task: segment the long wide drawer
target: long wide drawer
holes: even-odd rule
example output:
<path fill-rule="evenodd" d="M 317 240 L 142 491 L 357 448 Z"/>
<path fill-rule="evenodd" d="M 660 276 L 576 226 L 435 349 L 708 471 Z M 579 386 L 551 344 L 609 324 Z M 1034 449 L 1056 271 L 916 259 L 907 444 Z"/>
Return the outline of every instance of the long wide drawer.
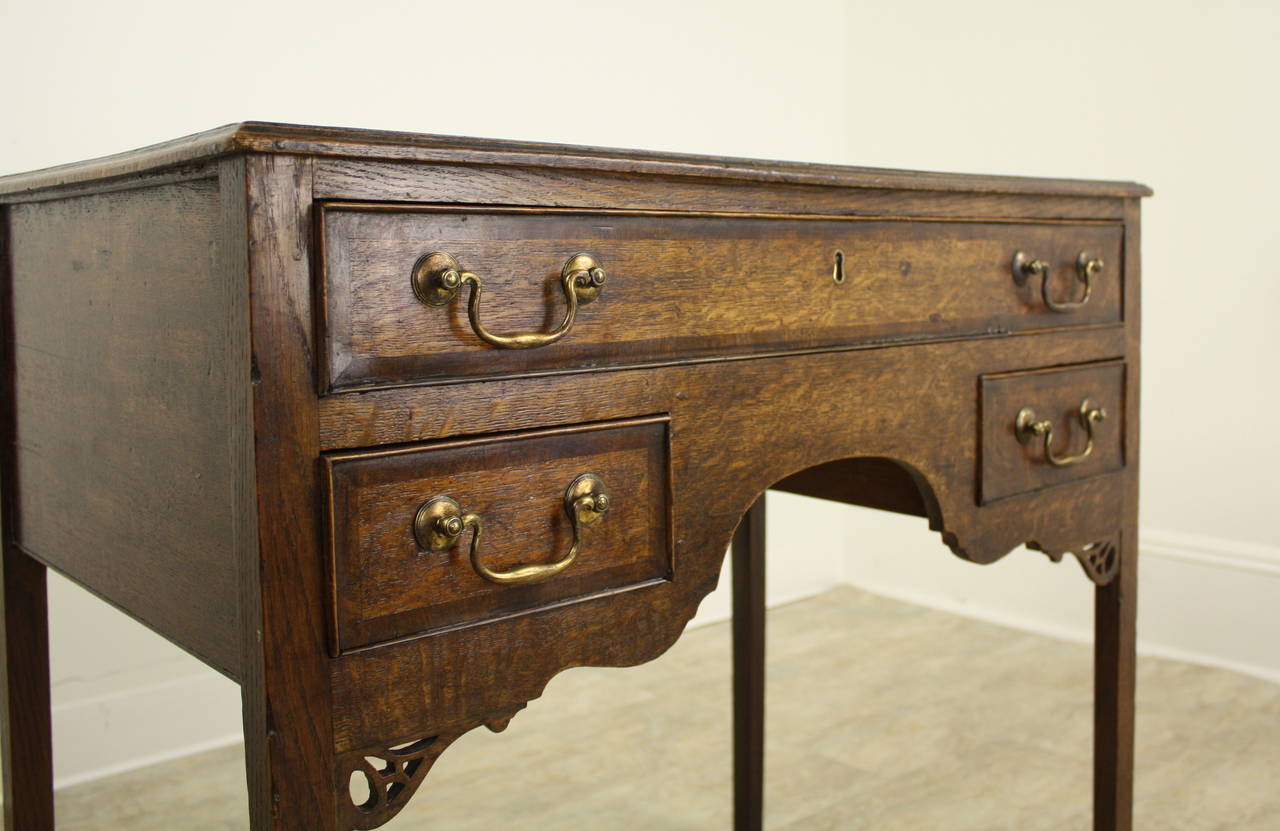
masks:
<path fill-rule="evenodd" d="M 664 415 L 642 418 L 327 455 L 335 655 L 365 645 L 529 611 L 590 596 L 644 586 L 673 577 L 669 492 L 669 421 Z"/>
<path fill-rule="evenodd" d="M 329 203 L 321 211 L 323 374 L 320 387 L 326 392 L 355 388 L 751 355 L 888 340 L 940 338 L 1112 323 L 1122 321 L 1121 225 L 1105 223 L 974 222 L 598 212 L 545 209 L 459 209 L 447 207 Z M 485 339 L 481 331 L 495 335 L 564 333 L 503 346 Z M 472 273 L 483 287 L 482 302 L 474 306 Z M 582 301 L 569 315 L 570 290 Z"/>

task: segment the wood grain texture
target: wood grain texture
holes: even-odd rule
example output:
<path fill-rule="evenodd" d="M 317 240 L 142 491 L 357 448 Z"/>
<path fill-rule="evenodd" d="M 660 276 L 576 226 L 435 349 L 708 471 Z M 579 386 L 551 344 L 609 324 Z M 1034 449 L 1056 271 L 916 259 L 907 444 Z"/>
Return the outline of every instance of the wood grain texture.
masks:
<path fill-rule="evenodd" d="M 27 551 L 233 678 L 238 676 L 240 655 L 235 533 L 230 521 L 232 453 L 228 443 L 228 402 L 237 379 L 228 364 L 228 277 L 218 269 L 218 184 L 211 178 L 142 189 L 11 207 L 14 314 L 18 509 L 23 517 L 18 543 Z"/>
<path fill-rule="evenodd" d="M 727 378 L 773 359 L 771 355 L 710 364 L 692 363 L 646 369 L 622 369 L 605 373 L 580 373 L 539 378 L 536 383 L 518 378 L 366 391 L 320 398 L 319 408 L 321 448 L 335 450 L 432 440 L 441 437 L 625 418 L 648 412 L 671 412 L 670 407 L 687 397 L 686 389 L 702 378 L 724 371 Z M 979 400 L 978 375 L 1112 359 L 1125 353 L 1126 331 L 1119 327 L 1028 336 L 966 339 L 952 343 L 915 344 L 898 356 L 894 345 L 882 344 L 825 352 L 819 363 L 835 362 L 856 374 L 861 367 L 882 367 L 902 359 L 912 368 L 939 364 L 968 366 L 974 369 L 961 403 L 976 410 Z M 787 366 L 801 384 L 808 355 L 793 355 L 771 366 Z M 824 423 L 802 418 L 797 425 L 815 424 L 813 429 L 821 434 Z M 876 390 L 868 387 L 863 394 L 869 402 L 878 401 Z M 685 429 L 680 422 L 672 420 L 675 433 Z M 1034 343 L 1035 359 L 1026 357 Z M 759 394 L 746 391 L 748 401 Z M 736 363 L 748 368 L 734 370 Z"/>
<path fill-rule="evenodd" d="M 867 341 L 902 341 L 1121 322 L 1120 226 L 738 218 L 689 215 L 636 216 L 619 213 L 445 211 L 430 209 L 390 212 L 378 206 L 332 206 L 324 215 L 327 384 L 329 389 L 665 362 L 687 359 L 822 348 Z M 425 305 L 412 293 L 409 277 L 418 258 L 432 251 L 446 251 L 482 278 L 486 291 L 480 319 L 491 332 L 547 331 L 565 314 L 560 269 L 576 252 L 590 252 L 609 275 L 598 301 L 580 308 L 572 329 L 561 341 L 538 349 L 496 351 L 472 332 L 466 313 L 467 288 L 445 308 Z M 1037 284 L 1017 285 L 1009 261 L 1021 249 L 1054 265 L 1056 296 L 1071 297 L 1072 269 L 1081 250 L 1117 264 L 1100 278 L 1088 305 L 1067 315 L 1045 309 Z M 843 255 L 843 283 L 832 279 L 836 251 Z"/>
<path fill-rule="evenodd" d="M 255 372 L 251 339 L 250 304 L 249 201 L 245 159 L 229 157 L 218 165 L 220 227 L 219 271 L 225 275 L 228 302 L 227 337 L 229 373 L 239 381 L 233 384 L 227 403 L 228 442 L 232 455 L 230 521 L 235 536 L 241 665 L 242 718 L 246 739 L 244 757 L 252 814 L 269 817 L 271 810 L 260 805 L 269 789 L 263 783 L 263 743 L 246 737 L 262 734 L 269 709 L 263 692 L 264 678 L 257 486 L 256 479 L 254 397 Z"/>
<path fill-rule="evenodd" d="M 474 165 L 322 159 L 316 161 L 314 192 L 316 199 L 480 205 L 535 205 L 551 207 L 667 211 L 713 211 L 860 216 L 1122 220 L 1124 200 L 1113 196 L 1062 196 L 1015 193 L 968 193 L 951 190 L 904 190 L 882 185 L 795 184 L 706 178 L 643 177 L 607 170 L 574 171 L 573 175 L 540 166 Z"/>
<path fill-rule="evenodd" d="M 988 503 L 1016 493 L 1080 480 L 1122 468 L 1125 462 L 1124 421 L 1125 368 L 1123 363 L 1109 362 L 982 376 L 982 435 L 980 488 L 981 500 Z M 1108 417 L 1094 425 L 1094 446 L 1088 457 L 1067 467 L 1055 467 L 1046 460 L 1043 439 L 1021 442 L 1014 425 L 1021 408 L 1033 408 L 1037 420 L 1048 420 L 1053 426 L 1051 449 L 1058 458 L 1082 453 L 1089 439 L 1079 417 L 1081 404 L 1088 399 L 1104 409 Z"/>
<path fill-rule="evenodd" d="M 249 556 L 241 591 L 246 595 L 246 680 L 243 687 L 251 825 L 254 831 L 334 831 L 337 822 L 324 608 L 326 597 L 320 526 L 321 504 L 313 375 L 309 246 L 310 161 L 283 156 L 251 157 L 246 164 L 246 223 L 254 375 L 253 405 L 258 532 L 257 557 Z"/>
<path fill-rule="evenodd" d="M 531 611 L 553 603 L 671 578 L 668 427 L 665 417 L 580 426 L 568 430 L 535 431 L 327 457 L 331 497 L 329 515 L 333 533 L 334 595 L 339 651 L 432 629 Z M 468 531 L 455 547 L 440 552 L 420 551 L 412 530 L 418 506 L 439 495 L 450 496 L 483 521 L 482 556 L 486 567 L 498 571 L 561 559 L 572 545 L 573 529 L 563 504 L 566 487 L 583 473 L 594 473 L 604 480 L 612 507 L 599 521 L 584 529 L 581 553 L 569 570 L 549 581 L 527 585 L 501 585 L 484 580 L 472 567 L 469 555 L 472 533 Z"/>
<path fill-rule="evenodd" d="M 653 658 L 673 642 L 702 599 L 717 584 L 722 557 L 740 517 L 762 490 L 800 470 L 842 458 L 890 459 L 914 472 L 930 522 L 956 554 L 978 562 L 992 562 L 1025 541 L 1058 553 L 1114 537 L 1123 520 L 1125 473 L 1102 474 L 1081 485 L 1026 493 L 980 508 L 974 499 L 978 427 L 978 379 L 984 370 L 1026 367 L 1027 345 L 1013 339 L 981 341 L 550 378 L 533 385 L 518 380 L 442 388 L 413 408 L 417 427 L 452 432 L 482 416 L 490 428 L 615 416 L 642 403 L 671 414 L 673 494 L 699 493 L 697 500 L 674 500 L 677 569 L 673 580 L 616 596 L 484 625 L 484 635 L 450 631 L 349 656 L 334 664 L 335 740 L 340 752 L 365 747 L 381 737 L 408 740 L 479 722 L 539 695 L 546 681 L 562 668 L 581 664 L 628 665 Z M 1080 335 L 1037 336 L 1036 360 L 1052 364 L 1080 354 Z M 466 692 L 444 679 L 464 660 L 469 681 Z M 520 661 L 512 662 L 497 644 L 520 644 Z M 399 413 L 375 411 L 375 416 L 394 420 Z"/>
<path fill-rule="evenodd" d="M 15 421 L 16 395 L 12 331 L 14 325 L 11 287 L 8 210 L 0 210 L 0 599 L 0 751 L 0 767 L 3 777 L 3 828 L 7 831 L 54 831 L 50 656 L 46 567 L 20 551 L 15 543 L 21 514 L 16 510 Z"/>

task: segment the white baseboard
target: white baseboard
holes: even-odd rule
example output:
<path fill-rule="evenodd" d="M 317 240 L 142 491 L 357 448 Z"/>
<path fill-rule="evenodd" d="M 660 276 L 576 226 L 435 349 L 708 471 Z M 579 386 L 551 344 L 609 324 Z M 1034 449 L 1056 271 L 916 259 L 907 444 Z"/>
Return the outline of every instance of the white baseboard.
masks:
<path fill-rule="evenodd" d="M 1140 534 L 1140 578 L 1138 636 L 1138 653 L 1222 668 L 1280 684 L 1280 565 L 1280 547 L 1144 528 Z M 953 572 L 942 578 L 922 561 L 933 554 L 913 531 L 891 525 L 881 539 L 899 550 L 899 562 L 868 564 L 850 559 L 849 583 L 884 596 L 1038 634 L 1081 643 L 1093 643 L 1089 596 L 1075 587 L 1061 585 L 1046 570 L 1066 567 L 1080 576 L 1070 562 L 1051 567 L 1035 552 L 1016 552 L 993 566 L 974 568 L 967 564 L 940 566 L 943 571 Z"/>
<path fill-rule="evenodd" d="M 1172 559 L 1218 568 L 1230 568 L 1271 577 L 1280 577 L 1280 547 L 1256 543 L 1153 529 L 1142 529 L 1140 540 L 1142 556 Z"/>
<path fill-rule="evenodd" d="M 1043 636 L 1090 646 L 1095 638 L 1092 630 L 1064 624 L 1053 620 L 1024 614 L 1012 613 L 996 608 L 952 601 L 933 594 L 878 586 L 874 587 L 857 586 L 862 589 L 887 598 Z M 1270 666 L 1232 660 L 1208 654 L 1200 650 L 1187 649 L 1139 637 L 1137 650 L 1140 655 L 1179 661 L 1224 669 L 1280 684 L 1280 670 Z"/>
<path fill-rule="evenodd" d="M 241 706 L 237 685 L 211 671 L 54 706 L 53 715 L 55 762 L 55 788 L 63 788 L 242 741 Z"/>
<path fill-rule="evenodd" d="M 1139 650 L 1146 654 L 1223 668 L 1280 684 L 1280 546 L 1144 528 L 1140 536 Z"/>

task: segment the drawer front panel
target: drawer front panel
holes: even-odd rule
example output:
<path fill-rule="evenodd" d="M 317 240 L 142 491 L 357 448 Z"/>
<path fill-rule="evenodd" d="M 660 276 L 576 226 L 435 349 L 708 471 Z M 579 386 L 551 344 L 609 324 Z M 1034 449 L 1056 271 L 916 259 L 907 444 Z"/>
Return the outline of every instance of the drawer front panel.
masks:
<path fill-rule="evenodd" d="M 1125 365 L 1119 361 L 1099 364 L 982 376 L 981 383 L 982 407 L 982 457 L 980 502 L 987 503 L 1009 496 L 1120 470 L 1124 465 Z"/>
<path fill-rule="evenodd" d="M 529 209 L 470 211 L 333 204 L 323 209 L 324 390 L 729 357 L 899 339 L 926 339 L 1121 322 L 1121 226 L 1114 224 L 994 223 L 591 213 Z M 462 285 L 454 298 L 434 307 L 417 299 L 412 280 L 415 263 L 432 252 L 444 252 L 483 281 L 482 327 L 496 333 L 552 331 L 568 313 L 561 271 L 574 254 L 588 252 L 605 271 L 597 299 L 579 307 L 569 330 L 553 344 L 525 349 L 497 348 L 477 336 L 468 317 L 469 285 Z M 1087 303 L 1074 310 L 1055 312 L 1044 301 L 1071 303 L 1084 296 L 1076 264 L 1081 252 L 1103 261 Z M 1013 275 L 1012 260 L 1018 251 L 1049 266 L 1048 286 L 1041 273 Z M 842 252 L 842 275 L 836 271 L 837 252 Z"/>
<path fill-rule="evenodd" d="M 647 418 L 428 444 L 391 450 L 333 454 L 325 458 L 329 476 L 335 652 L 459 625 L 464 625 L 664 580 L 673 576 L 669 494 L 668 423 L 666 417 Z M 584 474 L 594 474 L 609 499 L 607 509 L 579 524 L 580 552 L 562 572 L 528 584 L 499 583 L 482 575 L 472 558 L 497 576 L 532 566 L 543 568 L 562 560 L 574 544 L 575 521 L 566 505 L 566 489 Z M 433 549 L 414 528 L 421 507 L 443 505 L 436 497 L 452 498 L 462 516 L 475 515 L 483 532 L 473 553 L 474 525 Z"/>

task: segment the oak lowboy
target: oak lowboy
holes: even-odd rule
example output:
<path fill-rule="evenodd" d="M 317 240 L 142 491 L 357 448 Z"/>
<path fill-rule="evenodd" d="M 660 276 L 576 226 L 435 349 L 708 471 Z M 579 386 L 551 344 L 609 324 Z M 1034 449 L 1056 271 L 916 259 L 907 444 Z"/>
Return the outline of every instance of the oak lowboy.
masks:
<path fill-rule="evenodd" d="M 108 159 L 0 179 L 4 261 L 4 759 L 6 828 L 52 829 L 45 568 L 62 572 L 242 684 L 251 822 L 255 831 L 374 829 L 396 816 L 454 738 L 481 725 L 499 730 L 561 670 L 577 665 L 626 666 L 652 659 L 673 643 L 717 580 L 727 545 L 734 543 L 736 827 L 760 829 L 763 738 L 763 492 L 770 488 L 922 516 L 957 556 L 987 564 L 1025 543 L 1057 560 L 1070 552 L 1097 587 L 1095 829 L 1131 827 L 1138 425 L 1138 184 L 930 174 L 722 159 L 265 124 L 241 124 Z M 369 795 L 352 798 L 353 776 Z"/>

